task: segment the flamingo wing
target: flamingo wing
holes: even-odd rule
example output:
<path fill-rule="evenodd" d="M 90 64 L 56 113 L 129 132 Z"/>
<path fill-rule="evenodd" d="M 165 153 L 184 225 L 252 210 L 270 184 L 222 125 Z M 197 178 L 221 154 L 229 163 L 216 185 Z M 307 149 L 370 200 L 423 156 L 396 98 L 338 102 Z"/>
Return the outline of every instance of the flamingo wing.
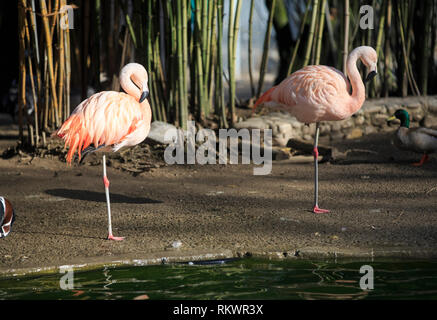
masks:
<path fill-rule="evenodd" d="M 310 66 L 307 66 L 302 69 L 295 72 L 277 86 L 277 90 L 272 95 L 272 99 L 280 103 L 291 106 L 304 104 L 319 105 L 326 105 L 330 103 L 332 99 L 349 91 L 349 84 L 344 74 L 334 68 L 320 65 L 314 65 Z"/>
<path fill-rule="evenodd" d="M 336 105 L 344 105 L 338 100 L 349 96 L 350 85 L 344 74 L 334 68 L 320 65 L 311 65 L 296 71 L 278 85 L 272 88 L 259 98 L 255 105 L 256 106 L 261 103 L 270 103 L 270 106 L 279 106 L 279 109 L 286 111 L 295 116 L 299 121 L 307 123 L 316 122 L 322 120 L 337 120 L 343 117 L 340 110 L 336 110 Z"/>
<path fill-rule="evenodd" d="M 142 111 L 141 106 L 133 97 L 124 93 L 109 91 L 94 94 L 85 100 L 78 106 L 55 134 L 59 137 L 65 139 L 65 146 L 70 148 L 67 155 L 67 162 L 70 163 L 77 149 L 80 161 L 82 151 L 93 143 L 94 147 L 109 146 L 122 143 L 125 138 L 137 129 L 139 122 L 143 122 L 144 114 Z"/>

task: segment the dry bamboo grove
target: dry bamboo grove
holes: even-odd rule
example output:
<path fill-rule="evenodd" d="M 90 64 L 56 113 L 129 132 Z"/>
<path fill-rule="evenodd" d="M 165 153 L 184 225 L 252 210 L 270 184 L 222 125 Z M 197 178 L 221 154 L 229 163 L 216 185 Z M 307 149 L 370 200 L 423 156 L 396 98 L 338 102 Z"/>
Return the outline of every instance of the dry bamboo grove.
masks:
<path fill-rule="evenodd" d="M 240 53 L 236 45 L 242 41 L 242 24 L 247 25 L 248 59 L 244 61 L 248 66 L 252 96 L 257 97 L 263 92 L 270 53 L 276 49 L 271 41 L 278 33 L 278 19 L 288 19 L 289 13 L 280 12 L 288 9 L 292 0 L 169 0 L 165 1 L 151 0 L 18 0 L 19 72 L 19 114 L 20 138 L 27 127 L 29 145 L 36 147 L 46 144 L 46 137 L 66 119 L 75 106 L 70 102 L 74 93 L 80 97 L 79 101 L 86 98 L 90 87 L 95 91 L 108 90 L 119 90 L 118 73 L 122 66 L 131 61 L 142 63 L 149 72 L 150 100 L 154 120 L 167 121 L 183 128 L 189 119 L 205 125 L 215 123 L 217 127 L 231 127 L 238 119 L 238 108 L 252 104 L 253 99 L 245 102 L 237 99 L 236 59 Z M 378 51 L 380 77 L 375 78 L 368 91 L 368 97 L 422 95 L 437 92 L 433 84 L 437 76 L 437 66 L 435 58 L 437 11 L 437 0 L 383 0 L 361 1 L 337 0 L 294 1 L 305 7 L 299 14 L 298 36 L 287 43 L 292 46 L 287 55 L 288 74 L 308 64 L 324 64 L 343 69 L 345 58 L 350 50 L 359 45 L 371 45 Z M 253 37 L 252 26 L 261 23 L 266 24 L 259 65 L 254 63 Z M 363 6 L 371 6 L 373 14 L 373 28 L 363 29 L 360 24 L 364 14 L 360 11 Z M 265 6 L 269 13 L 266 21 L 261 22 L 255 12 L 259 6 Z M 33 104 L 33 112 L 29 114 L 29 103 Z M 248 15 L 242 15 L 242 8 L 246 8 Z M 277 47 L 284 45 L 278 40 Z M 34 99 L 25 99 L 30 94 Z"/>

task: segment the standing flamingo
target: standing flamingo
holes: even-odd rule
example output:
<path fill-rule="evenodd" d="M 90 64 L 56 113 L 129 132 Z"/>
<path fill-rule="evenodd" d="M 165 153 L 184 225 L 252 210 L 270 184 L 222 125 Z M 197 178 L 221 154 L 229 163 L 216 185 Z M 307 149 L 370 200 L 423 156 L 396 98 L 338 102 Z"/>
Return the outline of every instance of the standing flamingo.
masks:
<path fill-rule="evenodd" d="M 70 164 L 73 156 L 77 149 L 80 161 L 82 150 L 84 156 L 88 153 L 98 150 L 115 152 L 124 147 L 134 146 L 142 142 L 147 136 L 150 130 L 151 110 L 147 99 L 148 93 L 148 73 L 142 65 L 135 63 L 129 63 L 120 71 L 120 84 L 126 93 L 110 91 L 105 91 L 97 93 L 80 103 L 69 117 L 53 135 L 64 139 L 69 148 L 66 161 Z M 109 194 L 109 181 L 106 174 L 106 158 L 103 154 L 103 182 L 105 187 L 108 215 L 108 240 L 123 240 L 123 237 L 114 237 L 112 233 L 111 214 Z"/>
<path fill-rule="evenodd" d="M 315 122 L 316 127 L 313 152 L 315 172 L 315 184 L 313 213 L 326 213 L 330 211 L 318 207 L 318 155 L 319 121 L 334 121 L 343 120 L 349 117 L 360 109 L 365 99 L 365 88 L 356 64 L 359 58 L 369 70 L 366 81 L 370 80 L 377 74 L 377 53 L 373 48 L 366 46 L 356 47 L 349 55 L 346 64 L 346 70 L 350 83 L 342 72 L 332 67 L 317 65 L 307 66 L 293 73 L 280 83 L 263 94 L 255 103 L 254 110 L 260 103 L 266 103 L 266 107 L 285 111 L 296 117 L 300 121 L 307 124 Z M 352 86 L 352 91 L 350 94 L 350 86 Z"/>

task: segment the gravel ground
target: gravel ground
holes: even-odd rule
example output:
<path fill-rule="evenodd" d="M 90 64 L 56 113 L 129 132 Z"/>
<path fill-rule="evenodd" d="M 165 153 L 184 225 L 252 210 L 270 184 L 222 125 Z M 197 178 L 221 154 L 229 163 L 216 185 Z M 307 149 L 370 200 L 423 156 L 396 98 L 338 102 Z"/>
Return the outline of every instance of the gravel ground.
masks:
<path fill-rule="evenodd" d="M 57 266 L 65 264 L 107 263 L 122 259 L 143 259 L 168 256 L 181 257 L 207 253 L 228 256 L 254 255 L 309 256 L 314 254 L 375 255 L 387 255 L 400 257 L 437 256 L 437 214 L 436 210 L 437 188 L 437 160 L 434 155 L 424 167 L 414 167 L 409 164 L 420 159 L 420 155 L 398 151 L 391 145 L 389 133 L 333 143 L 344 157 L 320 164 L 320 207 L 330 209 L 332 213 L 316 215 L 310 212 L 313 196 L 313 167 L 311 157 L 299 157 L 281 161 L 274 161 L 272 173 L 266 176 L 253 176 L 253 165 L 154 165 L 144 158 L 147 169 L 137 173 L 123 169 L 113 163 L 108 169 L 112 205 L 114 235 L 127 237 L 123 242 L 107 242 L 107 218 L 101 166 L 97 157 L 86 165 L 68 165 L 56 159 L 20 156 L 0 160 L 0 195 L 7 197 L 13 203 L 17 216 L 12 232 L 6 239 L 0 239 L 0 273 L 13 270 Z M 170 250 L 169 246 L 176 240 L 181 242 L 180 248 Z M 7 147 L 8 141 L 0 140 L 0 152 Z"/>

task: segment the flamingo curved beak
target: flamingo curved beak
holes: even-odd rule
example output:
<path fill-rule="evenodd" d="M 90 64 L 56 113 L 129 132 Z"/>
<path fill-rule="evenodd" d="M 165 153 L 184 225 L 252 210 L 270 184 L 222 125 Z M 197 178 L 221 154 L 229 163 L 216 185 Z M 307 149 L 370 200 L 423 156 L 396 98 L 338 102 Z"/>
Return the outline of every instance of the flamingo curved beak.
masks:
<path fill-rule="evenodd" d="M 377 71 L 370 71 L 365 80 L 366 83 L 370 81 L 377 75 Z"/>
<path fill-rule="evenodd" d="M 141 103 L 147 98 L 149 94 L 149 90 L 147 89 L 144 91 L 143 91 L 140 97 L 139 102 Z"/>

